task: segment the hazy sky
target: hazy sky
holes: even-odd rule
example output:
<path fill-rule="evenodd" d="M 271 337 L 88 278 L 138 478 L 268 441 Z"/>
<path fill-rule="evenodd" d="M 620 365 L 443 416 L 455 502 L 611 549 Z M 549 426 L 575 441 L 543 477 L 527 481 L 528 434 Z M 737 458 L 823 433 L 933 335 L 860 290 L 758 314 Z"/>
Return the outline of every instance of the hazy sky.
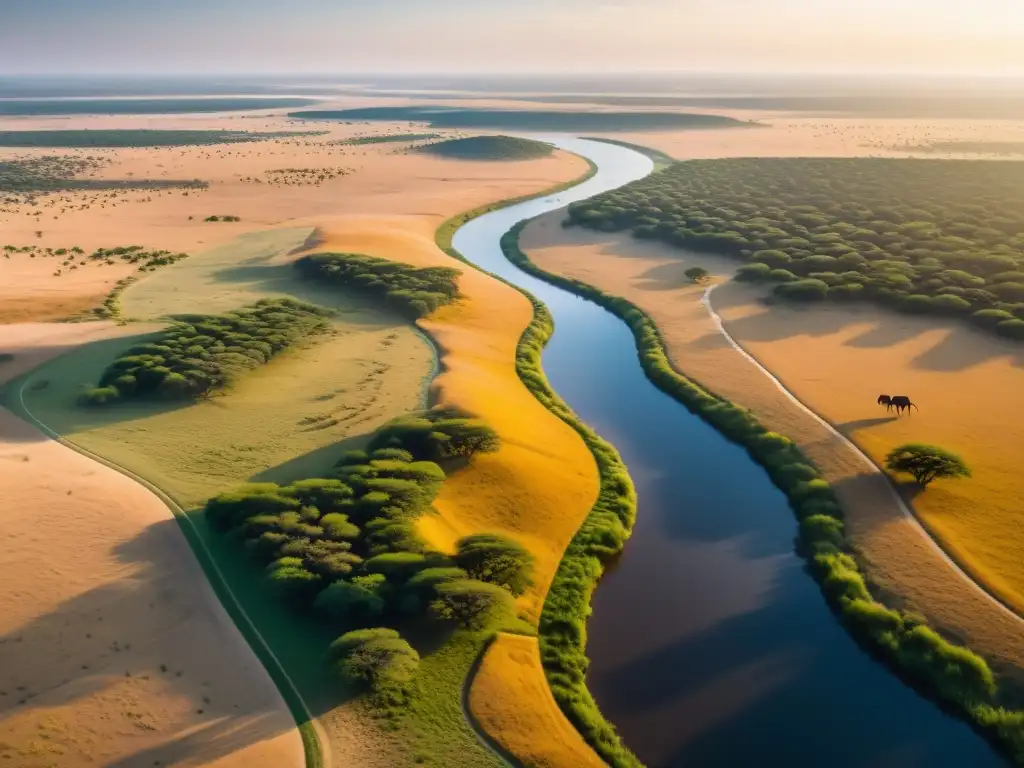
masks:
<path fill-rule="evenodd" d="M 681 70 L 740 72 L 953 72 L 1024 75 L 1024 0 L 0 0 L 0 74 L 52 73 L 251 72 L 562 72 Z"/>

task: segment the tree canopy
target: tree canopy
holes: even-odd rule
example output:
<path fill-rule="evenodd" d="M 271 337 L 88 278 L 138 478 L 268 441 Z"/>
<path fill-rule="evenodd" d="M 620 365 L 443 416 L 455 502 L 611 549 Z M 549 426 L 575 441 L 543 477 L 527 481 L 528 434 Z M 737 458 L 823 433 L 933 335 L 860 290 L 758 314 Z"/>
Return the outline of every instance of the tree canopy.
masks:
<path fill-rule="evenodd" d="M 679 162 L 642 180 L 569 206 L 567 222 L 605 231 L 629 230 L 637 237 L 657 240 L 679 247 L 746 258 L 736 279 L 779 283 L 776 292 L 781 298 L 797 300 L 871 300 L 902 311 L 968 317 L 980 327 L 1013 338 L 1024 339 L 1024 164 L 1013 162 L 880 159 L 763 159 L 746 158 Z"/>
<path fill-rule="evenodd" d="M 926 444 L 909 443 L 897 447 L 886 455 L 886 466 L 890 471 L 907 473 L 914 477 L 915 481 L 923 487 L 940 478 L 971 478 L 971 471 L 961 457 L 940 447 Z"/>

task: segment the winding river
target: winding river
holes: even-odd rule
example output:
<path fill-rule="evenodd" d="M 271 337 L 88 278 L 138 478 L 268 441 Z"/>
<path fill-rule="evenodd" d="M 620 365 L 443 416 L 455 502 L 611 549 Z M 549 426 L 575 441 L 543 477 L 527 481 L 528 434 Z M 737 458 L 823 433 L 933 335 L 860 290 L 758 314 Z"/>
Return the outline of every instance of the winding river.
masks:
<path fill-rule="evenodd" d="M 555 145 L 591 159 L 600 167 L 595 177 L 567 192 L 518 204 L 477 218 L 457 231 L 453 245 L 471 262 L 531 292 L 551 309 L 557 329 L 542 358 L 551 385 L 585 421 L 619 449 L 637 486 L 639 506 L 633 537 L 596 592 L 589 628 L 589 686 L 607 718 L 616 725 L 628 746 L 649 766 L 946 766 L 995 766 L 1003 763 L 971 729 L 910 689 L 861 650 L 835 619 L 794 551 L 795 519 L 784 497 L 747 455 L 650 383 L 640 367 L 631 333 L 620 320 L 596 305 L 521 272 L 503 257 L 498 239 L 516 223 L 635 180 L 651 172 L 652 161 L 631 149 L 573 138 L 555 138 Z"/>

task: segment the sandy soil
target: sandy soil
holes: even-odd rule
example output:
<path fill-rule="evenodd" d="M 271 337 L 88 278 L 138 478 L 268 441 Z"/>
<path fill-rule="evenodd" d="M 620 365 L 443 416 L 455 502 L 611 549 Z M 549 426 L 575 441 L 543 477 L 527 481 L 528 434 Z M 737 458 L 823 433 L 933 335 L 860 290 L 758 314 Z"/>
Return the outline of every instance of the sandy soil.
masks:
<path fill-rule="evenodd" d="M 933 441 L 963 452 L 976 471 L 975 479 L 960 485 L 940 482 L 913 500 L 920 516 L 950 549 L 1010 598 L 1019 595 L 1022 539 L 1016 524 L 1016 501 L 1024 491 L 1017 471 L 1023 421 L 1016 395 L 1024 381 L 1021 352 L 1007 343 L 960 327 L 862 309 L 817 308 L 812 310 L 770 309 L 757 303 L 750 287 L 728 283 L 711 294 L 729 332 L 798 396 L 878 460 L 892 445 L 912 440 Z M 523 248 L 543 268 L 573 276 L 633 301 L 650 313 L 663 333 L 674 365 L 713 391 L 753 410 L 767 427 L 793 438 L 821 468 L 838 492 L 855 545 L 867 563 L 869 576 L 888 600 L 920 612 L 1006 670 L 1018 675 L 1024 667 L 1024 625 L 971 586 L 934 550 L 920 529 L 904 518 L 880 474 L 869 470 L 855 452 L 786 398 L 762 372 L 728 344 L 701 303 L 704 287 L 693 285 L 682 273 L 696 263 L 721 278 L 733 272 L 735 261 L 675 250 L 623 236 L 560 228 L 557 212 L 530 224 L 523 233 Z M 910 418 L 892 419 L 874 403 L 879 392 L 900 389 L 926 406 Z M 984 392 L 984 397 L 963 398 L 962 392 Z"/>
<path fill-rule="evenodd" d="M 482 728 L 496 737 L 503 748 L 533 768 L 595 768 L 605 765 L 561 712 L 548 686 L 541 663 L 537 638 L 515 635 L 499 634 L 486 654 L 474 680 L 469 699 L 470 709 Z M 510 705 L 515 700 L 532 703 L 530 707 Z"/>
<path fill-rule="evenodd" d="M 0 160 L 45 155 L 96 156 L 109 163 L 96 172 L 97 178 L 202 179 L 211 185 L 205 190 L 56 193 L 39 199 L 38 204 L 0 205 L 0 245 L 93 249 L 132 245 L 194 254 L 228 242 L 245 232 L 343 213 L 405 213 L 440 219 L 484 202 L 533 191 L 572 175 L 564 170 L 578 162 L 560 155 L 525 163 L 456 161 L 408 152 L 408 143 L 343 146 L 331 142 L 362 135 L 410 132 L 408 124 L 370 124 L 312 123 L 276 116 L 207 115 L 186 117 L 84 117 L 73 120 L 0 118 L 0 129 L 108 128 L 221 129 L 260 131 L 326 131 L 325 135 L 229 145 L 161 148 L 58 150 L 0 148 Z M 55 277 L 61 258 L 14 253 L 0 260 L 0 322 L 49 319 L 94 307 L 119 279 L 135 271 L 129 265 L 92 262 Z M 292 173 L 278 177 L 268 171 L 299 168 L 344 171 L 342 175 L 309 185 Z M 210 215 L 239 215 L 241 222 L 204 222 Z"/>
<path fill-rule="evenodd" d="M 39 431 L 0 408 L 0 505 L 5 509 L 4 532 L 6 543 L 0 561 L 5 577 L 0 590 L 0 763 L 27 768 L 38 766 L 264 765 L 303 766 L 302 746 L 289 713 L 271 681 L 216 599 L 169 510 L 156 496 L 124 476 L 46 438 Z M 3 380 L 70 346 L 122 331 L 104 323 L 55 326 L 13 326 L 4 333 L 5 350 L 17 356 L 0 371 Z"/>
<path fill-rule="evenodd" d="M 658 149 L 679 160 L 730 157 L 852 157 L 856 156 L 999 159 L 1024 159 L 1024 155 L 1001 157 L 985 154 L 918 152 L 907 149 L 939 141 L 1019 141 L 1024 139 L 1024 121 L 922 120 L 786 115 L 759 115 L 747 112 L 730 113 L 726 110 L 718 113 L 746 120 L 755 120 L 765 127 L 745 129 L 716 129 L 712 130 L 598 134 Z"/>

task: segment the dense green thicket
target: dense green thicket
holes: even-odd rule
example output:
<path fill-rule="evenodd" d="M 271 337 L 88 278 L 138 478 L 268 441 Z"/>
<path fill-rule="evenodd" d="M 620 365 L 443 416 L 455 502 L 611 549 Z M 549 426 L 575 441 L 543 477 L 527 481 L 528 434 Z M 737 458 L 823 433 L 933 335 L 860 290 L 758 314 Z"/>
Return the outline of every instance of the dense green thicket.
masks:
<path fill-rule="evenodd" d="M 320 253 L 300 258 L 295 266 L 307 278 L 332 282 L 382 297 L 392 308 L 414 319 L 426 316 L 441 306 L 451 303 L 459 296 L 456 279 L 460 273 L 457 269 L 445 267 L 416 267 L 402 263 L 360 254 Z"/>
<path fill-rule="evenodd" d="M 501 161 L 510 161 L 532 159 L 550 156 L 554 149 L 552 145 L 544 142 L 501 135 L 497 136 L 479 136 L 451 139 L 423 145 L 418 148 L 419 152 L 455 159 Z"/>
<path fill-rule="evenodd" d="M 1024 164 L 1009 162 L 904 160 L 888 159 L 731 159 L 680 163 L 628 186 L 570 206 L 568 222 L 606 231 L 630 230 L 637 238 L 655 239 L 681 247 L 742 257 L 751 262 L 739 271 L 738 279 L 776 281 L 778 297 L 799 300 L 870 300 L 907 312 L 961 316 L 1007 337 L 1024 339 Z"/>
<path fill-rule="evenodd" d="M 429 549 L 416 533 L 415 518 L 431 512 L 431 505 L 446 477 L 441 465 L 417 458 L 418 442 L 402 443 L 398 432 L 377 433 L 366 451 L 351 451 L 337 463 L 332 477 L 302 480 L 286 485 L 254 482 L 209 500 L 204 511 L 214 530 L 233 533 L 266 568 L 268 586 L 299 610 L 312 612 L 338 629 L 348 630 L 328 649 L 328 656 L 345 679 L 367 686 L 378 706 L 388 709 L 405 703 L 419 658 L 397 632 L 381 625 L 441 622 L 474 631 L 517 627 L 512 592 L 496 583 L 505 574 L 496 568 L 473 574 L 459 566 L 458 559 Z M 450 411 L 428 411 L 417 418 L 447 426 L 471 420 Z M 496 550 L 516 551 L 516 543 L 491 535 Z M 497 450 L 497 436 L 492 432 L 492 440 L 477 451 Z M 529 569 L 525 568 L 515 576 L 529 580 Z M 457 545 L 460 552 L 473 544 L 465 540 Z"/>
<path fill-rule="evenodd" d="M 359 137 L 334 141 L 332 144 L 357 146 L 381 143 L 391 143 L 421 141 L 439 138 L 440 134 L 434 133 L 401 133 L 397 134 L 393 134 Z"/>
<path fill-rule="evenodd" d="M 313 110 L 289 113 L 289 117 L 306 119 L 341 120 L 422 121 L 436 128 L 465 128 L 507 130 L 574 132 L 629 131 L 744 127 L 752 124 L 730 118 L 714 115 L 671 112 L 622 112 L 509 110 L 480 108 L 468 109 L 439 106 L 406 106 L 400 107 L 371 107 L 342 110 Z"/>
<path fill-rule="evenodd" d="M 506 255 L 526 272 L 599 303 L 625 321 L 634 332 L 641 364 L 652 382 L 749 452 L 787 496 L 800 523 L 798 546 L 826 597 L 859 642 L 920 689 L 978 727 L 1017 764 L 1024 764 L 1024 712 L 1004 710 L 993 673 L 982 658 L 962 647 L 950 643 L 915 616 L 887 608 L 871 596 L 845 535 L 842 511 L 831 487 L 793 442 L 782 435 L 765 430 L 752 413 L 710 393 L 672 368 L 657 326 L 641 309 L 624 299 L 613 296 L 577 280 L 545 272 L 530 261 L 517 244 L 524 222 L 511 230 L 501 241 Z M 558 634 L 567 629 L 556 613 L 566 592 L 574 586 L 588 597 L 600 570 L 584 571 L 566 588 L 561 568 L 543 613 L 540 636 L 546 669 L 560 705 L 573 719 L 583 697 L 589 697 L 584 684 L 585 659 L 583 655 L 585 610 L 567 640 Z M 579 647 L 578 660 L 567 675 L 550 649 L 568 647 L 574 643 Z M 629 765 L 602 751 L 602 756 L 614 765 Z"/>
<path fill-rule="evenodd" d="M 83 393 L 80 403 L 91 406 L 106 405 L 126 399 L 141 398 L 185 399 L 203 396 L 227 384 L 236 376 L 266 363 L 275 355 L 292 344 L 327 329 L 330 311 L 290 299 L 267 300 L 247 308 L 222 315 L 184 315 L 152 341 L 131 348 L 105 370 L 97 386 Z"/>
<path fill-rule="evenodd" d="M 201 180 L 141 179 L 112 179 L 76 178 L 79 174 L 95 170 L 101 164 L 94 158 L 85 158 L 61 156 L 44 156 L 35 158 L 0 160 L 0 193 L 28 195 L 62 191 L 78 191 L 183 188 L 204 188 L 209 185 Z"/>
<path fill-rule="evenodd" d="M 309 132 L 255 132 L 224 130 L 107 129 L 74 129 L 70 130 L 18 130 L 0 131 L 0 147 L 68 148 L 172 147 L 250 142 L 268 139 L 300 137 L 320 134 Z"/>

